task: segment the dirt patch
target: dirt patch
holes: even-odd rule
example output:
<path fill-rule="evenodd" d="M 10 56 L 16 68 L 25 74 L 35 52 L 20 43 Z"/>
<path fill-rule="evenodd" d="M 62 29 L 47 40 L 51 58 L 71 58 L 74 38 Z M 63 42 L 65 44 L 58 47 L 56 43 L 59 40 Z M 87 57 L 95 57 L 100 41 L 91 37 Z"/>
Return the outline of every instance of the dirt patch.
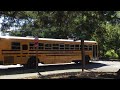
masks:
<path fill-rule="evenodd" d="M 120 75 L 116 74 L 118 73 L 108 72 L 68 72 L 70 73 L 66 73 L 56 74 L 43 76 L 41 75 L 37 77 L 33 77 L 25 78 L 26 79 L 120 79 Z"/>

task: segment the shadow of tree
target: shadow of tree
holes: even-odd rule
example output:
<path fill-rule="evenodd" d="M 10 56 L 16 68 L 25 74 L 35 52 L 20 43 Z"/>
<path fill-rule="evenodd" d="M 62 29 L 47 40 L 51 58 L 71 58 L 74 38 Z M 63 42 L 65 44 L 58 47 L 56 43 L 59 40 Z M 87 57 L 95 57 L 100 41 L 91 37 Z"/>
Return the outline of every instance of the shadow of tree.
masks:
<path fill-rule="evenodd" d="M 44 65 L 46 66 L 42 65 L 44 66 L 39 66 L 38 69 L 30 69 L 22 67 L 12 68 L 4 69 L 0 69 L 0 75 L 6 75 L 17 74 L 32 73 L 39 72 L 37 73 L 49 71 L 62 70 L 78 69 L 82 69 L 82 64 L 64 64 L 60 65 L 56 64 L 58 65 L 55 64 L 53 65 Z M 100 68 L 98 67 L 106 66 L 106 64 L 96 63 L 91 63 L 89 64 L 88 64 L 84 67 L 87 69 Z"/>

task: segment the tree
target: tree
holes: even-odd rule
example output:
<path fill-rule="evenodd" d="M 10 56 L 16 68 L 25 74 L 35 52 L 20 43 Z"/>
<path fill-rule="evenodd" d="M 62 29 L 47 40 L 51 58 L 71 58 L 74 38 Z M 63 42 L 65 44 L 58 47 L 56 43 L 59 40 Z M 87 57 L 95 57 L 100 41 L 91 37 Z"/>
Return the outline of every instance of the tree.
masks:
<path fill-rule="evenodd" d="M 49 38 L 76 38 L 80 39 L 82 35 L 83 38 L 84 36 L 84 39 L 92 40 L 96 40 L 99 44 L 99 48 L 103 55 L 104 55 L 106 51 L 112 47 L 116 50 L 120 47 L 116 44 L 116 40 L 118 43 L 119 33 L 119 23 L 120 21 L 118 17 L 119 17 L 119 12 L 117 11 L 0 11 L 0 16 L 3 17 L 2 28 L 1 26 L 1 31 L 5 31 L 4 32 L 12 26 L 19 27 L 19 30 L 15 30 L 10 32 L 11 35 L 20 36 L 35 36 Z"/>

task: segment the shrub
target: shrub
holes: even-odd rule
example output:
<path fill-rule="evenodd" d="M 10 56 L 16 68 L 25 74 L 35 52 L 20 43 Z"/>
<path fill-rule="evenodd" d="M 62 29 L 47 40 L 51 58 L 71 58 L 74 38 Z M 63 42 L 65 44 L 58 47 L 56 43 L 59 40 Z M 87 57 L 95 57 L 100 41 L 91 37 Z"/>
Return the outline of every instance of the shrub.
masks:
<path fill-rule="evenodd" d="M 116 52 L 112 49 L 110 50 L 108 50 L 105 55 L 105 57 L 117 59 L 119 56 L 118 57 L 117 53 L 114 53 Z"/>

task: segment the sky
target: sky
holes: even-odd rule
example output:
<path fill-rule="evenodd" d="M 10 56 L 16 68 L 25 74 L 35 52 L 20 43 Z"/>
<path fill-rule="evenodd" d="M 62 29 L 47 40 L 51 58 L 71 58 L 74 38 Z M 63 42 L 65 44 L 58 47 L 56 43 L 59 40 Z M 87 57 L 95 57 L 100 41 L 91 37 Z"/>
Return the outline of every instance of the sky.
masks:
<path fill-rule="evenodd" d="M 3 17 L 0 18 L 0 28 L 1 28 L 1 23 L 2 23 L 2 21 L 4 19 Z M 15 28 L 15 27 L 10 27 L 10 29 L 8 31 L 14 30 L 18 28 Z M 5 35 L 0 31 L 0 36 Z M 8 37 L 9 33 L 4 34 L 7 35 Z M 0 29 L 1 30 L 1 29 Z"/>
<path fill-rule="evenodd" d="M 9 33 L 6 33 L 4 34 L 0 31 L 0 36 L 6 35 L 5 36 L 9 36 Z M 1 23 L 2 23 L 3 17 L 0 18 L 0 28 L 1 28 Z M 10 30 L 14 28 L 11 28 Z M 0 30 L 2 30 L 0 29 Z"/>
<path fill-rule="evenodd" d="M 0 18 L 0 27 L 1 29 L 2 18 Z M 0 30 L 0 35 L 1 37 L 2 33 Z"/>
<path fill-rule="evenodd" d="M 0 20 L 0 27 L 1 29 L 1 25 L 3 17 L 1 17 Z"/>

